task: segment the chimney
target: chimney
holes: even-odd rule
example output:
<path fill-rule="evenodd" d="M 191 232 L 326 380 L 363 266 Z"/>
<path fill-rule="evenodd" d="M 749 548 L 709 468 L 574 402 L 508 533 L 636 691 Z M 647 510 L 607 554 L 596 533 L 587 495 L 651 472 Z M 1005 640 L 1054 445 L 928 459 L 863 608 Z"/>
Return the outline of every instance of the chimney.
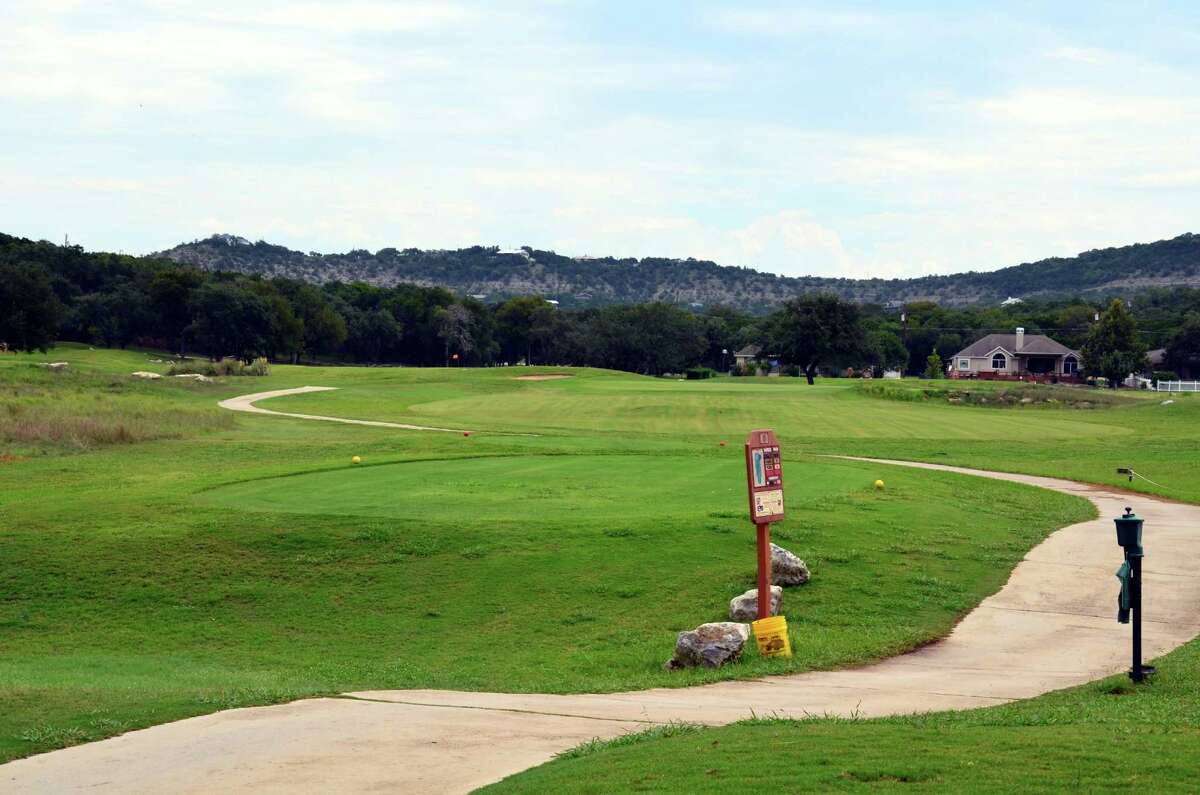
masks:
<path fill-rule="evenodd" d="M 1016 340 L 1015 342 L 1016 352 L 1020 352 L 1023 348 L 1025 329 L 1022 327 L 1016 327 Z"/>

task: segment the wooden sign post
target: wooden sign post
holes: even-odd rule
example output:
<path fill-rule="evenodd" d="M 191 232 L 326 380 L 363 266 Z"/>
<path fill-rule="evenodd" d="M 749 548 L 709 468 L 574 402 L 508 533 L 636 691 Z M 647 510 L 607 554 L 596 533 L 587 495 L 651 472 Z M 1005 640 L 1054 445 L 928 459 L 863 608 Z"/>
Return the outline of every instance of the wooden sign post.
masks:
<path fill-rule="evenodd" d="M 773 430 L 762 429 L 752 431 L 748 436 L 745 447 L 750 517 L 757 529 L 758 583 L 758 618 L 762 619 L 770 616 L 771 600 L 770 588 L 771 580 L 770 523 L 784 519 L 784 498 L 780 446 Z"/>

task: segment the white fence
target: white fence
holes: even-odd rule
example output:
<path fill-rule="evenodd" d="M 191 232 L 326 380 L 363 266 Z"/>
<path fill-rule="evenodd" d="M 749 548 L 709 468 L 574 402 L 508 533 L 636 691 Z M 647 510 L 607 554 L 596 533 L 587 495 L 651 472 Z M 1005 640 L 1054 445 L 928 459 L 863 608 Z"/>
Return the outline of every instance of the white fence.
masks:
<path fill-rule="evenodd" d="M 1161 380 L 1157 382 L 1156 390 L 1162 392 L 1200 392 L 1200 381 L 1165 381 Z"/>

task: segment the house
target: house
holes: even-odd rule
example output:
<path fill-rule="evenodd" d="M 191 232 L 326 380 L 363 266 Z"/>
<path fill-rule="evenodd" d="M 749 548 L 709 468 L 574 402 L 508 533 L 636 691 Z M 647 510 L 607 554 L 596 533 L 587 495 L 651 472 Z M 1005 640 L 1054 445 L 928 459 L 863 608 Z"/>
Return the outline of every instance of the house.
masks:
<path fill-rule="evenodd" d="M 949 369 L 951 378 L 974 378 L 994 380 L 1008 380 L 1080 382 L 1081 354 L 1043 335 L 1026 334 L 1024 328 L 1017 328 L 1014 334 L 990 334 L 968 346 L 954 356 Z"/>
<path fill-rule="evenodd" d="M 777 355 L 763 354 L 763 346 L 756 344 L 750 344 L 734 353 L 734 365 L 739 368 L 756 372 L 759 375 L 777 376 L 781 374 L 780 364 Z"/>
<path fill-rule="evenodd" d="M 1024 300 L 1018 297 L 1009 296 L 1003 301 L 1000 304 L 1001 307 L 1005 307 L 1019 305 L 1024 303 Z"/>
<path fill-rule="evenodd" d="M 762 346 L 755 344 L 750 344 L 734 353 L 734 361 L 736 366 L 743 367 L 750 367 L 754 365 L 762 350 Z"/>

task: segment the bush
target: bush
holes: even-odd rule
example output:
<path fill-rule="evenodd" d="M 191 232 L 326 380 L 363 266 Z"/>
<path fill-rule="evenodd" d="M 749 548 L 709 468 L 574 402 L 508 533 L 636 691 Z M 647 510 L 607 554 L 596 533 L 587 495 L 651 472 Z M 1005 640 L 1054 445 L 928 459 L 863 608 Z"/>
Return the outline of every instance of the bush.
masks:
<path fill-rule="evenodd" d="M 177 360 L 172 363 L 168 375 L 200 374 L 211 377 L 226 376 L 264 376 L 270 374 L 270 366 L 268 360 L 263 357 L 258 357 L 249 366 L 237 359 L 225 358 L 215 362 L 191 360 Z"/>
<path fill-rule="evenodd" d="M 708 379 L 716 375 L 716 371 L 711 368 L 703 366 L 688 368 L 685 372 L 685 376 L 687 380 L 699 380 Z"/>
<path fill-rule="evenodd" d="M 1180 380 L 1178 375 L 1174 372 L 1170 371 L 1153 371 L 1151 379 L 1156 384 L 1160 381 L 1175 381 Z"/>
<path fill-rule="evenodd" d="M 757 365 L 749 365 L 740 363 L 735 365 L 731 371 L 731 375 L 735 377 L 752 377 L 757 375 L 758 369 Z"/>

